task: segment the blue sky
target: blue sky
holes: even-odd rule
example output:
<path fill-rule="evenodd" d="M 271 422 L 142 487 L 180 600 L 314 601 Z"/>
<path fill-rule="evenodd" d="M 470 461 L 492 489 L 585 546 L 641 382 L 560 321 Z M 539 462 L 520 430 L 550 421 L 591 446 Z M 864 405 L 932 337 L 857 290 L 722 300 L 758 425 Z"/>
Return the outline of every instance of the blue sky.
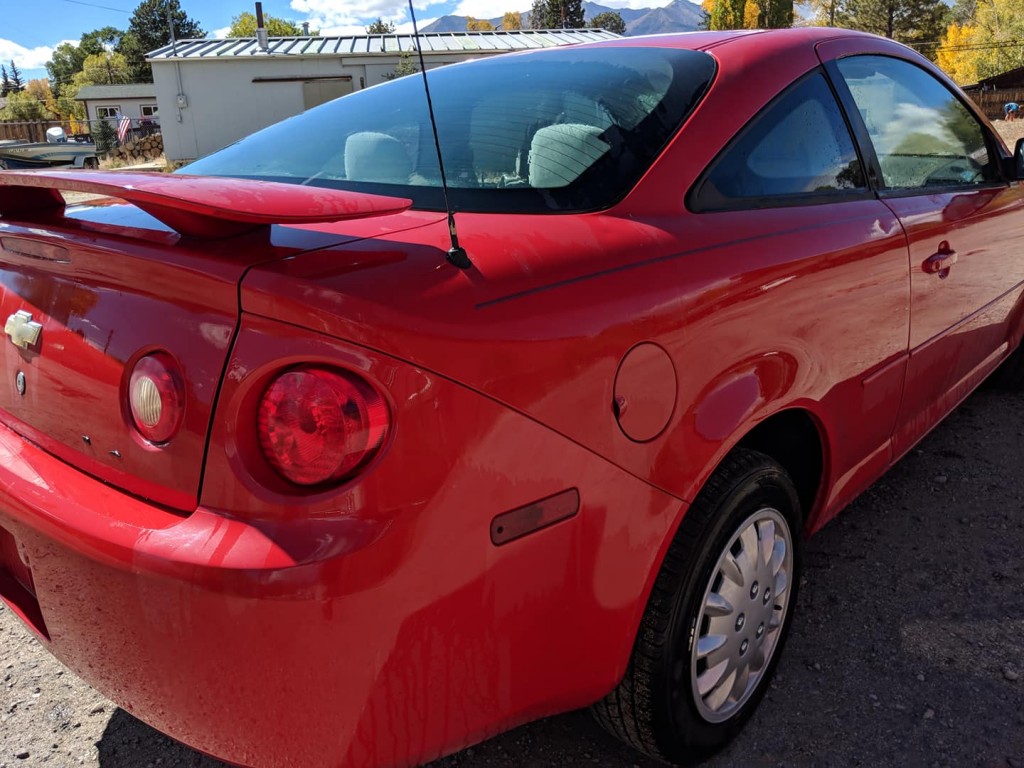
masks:
<path fill-rule="evenodd" d="M 138 0 L 0 0 L 0 64 L 15 61 L 27 79 L 47 76 L 43 65 L 50 58 L 54 47 L 64 41 L 77 42 L 83 32 L 109 25 L 125 29 Z M 366 24 L 379 16 L 396 22 L 399 31 L 412 30 L 404 0 L 264 0 L 263 6 L 266 13 L 299 23 L 306 21 L 326 34 L 362 33 Z M 440 16 L 451 13 L 482 18 L 496 17 L 508 10 L 529 11 L 531 0 L 414 0 L 418 23 L 423 26 Z M 181 5 L 188 15 L 198 21 L 210 37 L 224 33 L 235 15 L 254 9 L 254 3 L 249 0 L 181 0 Z M 597 0 L 600 4 L 612 7 L 653 7 L 667 5 L 669 0 Z"/>

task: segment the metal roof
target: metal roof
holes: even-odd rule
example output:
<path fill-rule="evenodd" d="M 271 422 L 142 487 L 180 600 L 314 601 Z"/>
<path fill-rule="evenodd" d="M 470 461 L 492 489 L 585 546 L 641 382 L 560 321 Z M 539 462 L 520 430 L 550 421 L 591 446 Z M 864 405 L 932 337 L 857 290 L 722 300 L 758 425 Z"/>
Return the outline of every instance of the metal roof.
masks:
<path fill-rule="evenodd" d="M 379 35 L 271 37 L 266 52 L 260 49 L 255 38 L 203 39 L 178 41 L 175 45 L 168 45 L 151 52 L 146 57 L 148 61 L 206 59 L 210 60 L 240 58 L 252 56 L 290 56 L 389 55 L 417 49 L 416 38 L 410 34 Z M 557 29 L 553 30 L 522 30 L 475 32 L 440 32 L 419 34 L 424 54 L 462 52 L 498 52 L 544 48 L 614 39 L 621 36 L 604 30 L 586 29 Z"/>
<path fill-rule="evenodd" d="M 155 86 L 149 82 L 148 84 L 104 85 L 97 85 L 85 86 L 79 89 L 75 97 L 76 100 L 120 99 L 130 99 L 134 98 L 155 99 Z"/>

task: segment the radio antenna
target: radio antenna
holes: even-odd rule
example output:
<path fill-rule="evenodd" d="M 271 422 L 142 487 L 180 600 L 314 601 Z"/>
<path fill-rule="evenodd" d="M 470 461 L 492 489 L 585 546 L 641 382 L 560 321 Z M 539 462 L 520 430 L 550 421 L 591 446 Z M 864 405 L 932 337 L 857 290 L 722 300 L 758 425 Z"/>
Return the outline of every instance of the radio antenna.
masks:
<path fill-rule="evenodd" d="M 451 245 L 446 257 L 449 262 L 460 269 L 467 269 L 473 266 L 464 248 L 459 245 L 453 209 L 450 204 L 446 176 L 428 81 L 419 33 L 413 7 L 412 0 L 408 0 L 408 5 L 413 26 L 414 35 L 423 82 L 440 172 L 443 194 Z"/>

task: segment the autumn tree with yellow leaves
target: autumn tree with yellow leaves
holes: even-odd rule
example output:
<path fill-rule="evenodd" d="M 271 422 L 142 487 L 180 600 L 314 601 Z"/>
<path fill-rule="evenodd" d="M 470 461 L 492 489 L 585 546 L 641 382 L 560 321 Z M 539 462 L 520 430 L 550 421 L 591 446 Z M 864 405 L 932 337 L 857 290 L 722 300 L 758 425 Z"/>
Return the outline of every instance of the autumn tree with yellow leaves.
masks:
<path fill-rule="evenodd" d="M 716 30 L 739 29 L 763 29 L 788 27 L 792 25 L 794 4 L 792 0 L 703 0 L 702 7 L 707 17 L 709 29 Z"/>
<path fill-rule="evenodd" d="M 960 84 L 969 84 L 1024 65 L 1024 47 L 1020 42 L 1024 37 L 1024 0 L 977 0 L 970 14 L 961 20 L 949 25 L 937 51 L 936 63 Z"/>

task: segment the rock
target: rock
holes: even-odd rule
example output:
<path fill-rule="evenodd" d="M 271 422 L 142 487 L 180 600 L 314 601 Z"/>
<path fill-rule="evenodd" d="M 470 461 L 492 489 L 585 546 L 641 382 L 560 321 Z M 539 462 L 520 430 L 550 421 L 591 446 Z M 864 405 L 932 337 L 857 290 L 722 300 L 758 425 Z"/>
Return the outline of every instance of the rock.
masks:
<path fill-rule="evenodd" d="M 1005 666 L 1003 669 L 1003 676 L 1007 681 L 1014 682 L 1018 681 L 1020 677 L 1020 673 L 1014 669 L 1009 666 Z"/>
<path fill-rule="evenodd" d="M 945 475 L 939 475 L 934 478 L 935 483 L 944 484 L 948 481 L 948 477 Z"/>
<path fill-rule="evenodd" d="M 15 757 L 22 760 L 30 758 L 30 752 L 26 750 L 15 753 Z"/>
<path fill-rule="evenodd" d="M 935 712 L 932 708 L 928 708 L 923 715 L 923 719 L 928 720 L 935 718 Z"/>

